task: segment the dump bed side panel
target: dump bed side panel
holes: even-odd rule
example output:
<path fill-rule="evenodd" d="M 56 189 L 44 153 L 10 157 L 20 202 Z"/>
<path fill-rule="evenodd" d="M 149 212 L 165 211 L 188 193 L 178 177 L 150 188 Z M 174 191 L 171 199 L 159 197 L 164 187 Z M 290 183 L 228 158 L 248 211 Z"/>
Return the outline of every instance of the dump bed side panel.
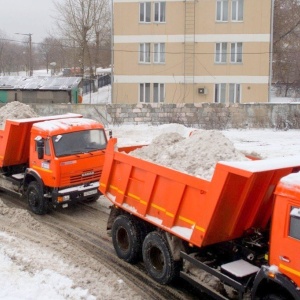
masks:
<path fill-rule="evenodd" d="M 206 193 L 209 185 L 208 181 L 145 161 L 126 154 L 112 151 L 112 145 L 110 140 L 107 150 L 103 171 L 100 182 L 100 190 L 116 205 L 131 213 L 132 213 L 190 242 L 193 231 L 196 231 L 194 243 L 200 243 L 200 236 L 203 231 L 203 225 L 201 221 L 207 213 L 204 206 Z"/>
<path fill-rule="evenodd" d="M 100 181 L 100 189 L 114 204 L 135 215 L 195 245 L 200 246 L 212 244 L 240 237 L 248 229 L 254 227 L 265 228 L 269 222 L 272 209 L 274 188 L 281 177 L 299 169 L 300 163 L 300 158 L 281 162 L 279 165 L 265 164 L 258 161 L 253 161 L 248 164 L 226 164 L 218 163 L 211 182 L 133 157 L 127 154 L 117 152 L 113 150 L 115 141 L 111 140 L 108 145 L 103 172 Z"/>

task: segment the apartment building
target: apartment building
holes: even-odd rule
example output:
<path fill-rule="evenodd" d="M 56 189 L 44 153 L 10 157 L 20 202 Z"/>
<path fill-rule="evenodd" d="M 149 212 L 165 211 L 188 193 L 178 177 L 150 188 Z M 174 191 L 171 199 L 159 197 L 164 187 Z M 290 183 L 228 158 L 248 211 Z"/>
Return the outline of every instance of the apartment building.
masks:
<path fill-rule="evenodd" d="M 272 0 L 168 0 L 162 1 L 154 0 L 150 1 L 140 0 L 114 0 L 113 5 L 113 82 L 112 103 L 234 103 L 268 102 L 270 71 L 270 57 L 272 6 Z"/>

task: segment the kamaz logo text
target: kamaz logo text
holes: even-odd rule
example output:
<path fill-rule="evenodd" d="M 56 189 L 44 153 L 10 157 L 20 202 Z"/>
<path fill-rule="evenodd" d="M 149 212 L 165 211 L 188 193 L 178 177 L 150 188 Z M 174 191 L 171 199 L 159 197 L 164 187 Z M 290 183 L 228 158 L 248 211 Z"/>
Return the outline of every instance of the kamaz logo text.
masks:
<path fill-rule="evenodd" d="M 85 177 L 89 176 L 94 175 L 94 171 L 90 171 L 89 172 L 81 173 L 83 174 L 80 176 Z"/>

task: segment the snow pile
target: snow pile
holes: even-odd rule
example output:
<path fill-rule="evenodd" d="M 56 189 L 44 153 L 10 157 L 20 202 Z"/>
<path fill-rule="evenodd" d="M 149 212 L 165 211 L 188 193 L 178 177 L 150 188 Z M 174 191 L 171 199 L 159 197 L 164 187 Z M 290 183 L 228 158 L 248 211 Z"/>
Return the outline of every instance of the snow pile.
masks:
<path fill-rule="evenodd" d="M 0 252 L 1 268 L 0 279 L 2 286 L 0 293 L 0 299 L 8 298 L 15 299 L 34 299 L 43 298 L 43 294 L 47 289 L 47 299 L 87 299 L 93 300 L 97 297 L 90 295 L 87 289 L 83 289 L 79 287 L 68 277 L 59 273 L 52 268 L 59 266 L 66 268 L 72 267 L 62 262 L 58 254 L 56 257 L 57 261 L 54 266 L 53 261 L 46 266 L 44 262 L 51 262 L 51 251 L 40 242 L 36 244 L 28 240 L 22 240 L 14 235 L 18 227 L 23 227 L 27 228 L 28 235 L 31 237 L 30 231 L 40 232 L 46 234 L 45 229 L 42 224 L 33 218 L 28 211 L 22 209 L 7 207 L 0 198 L 0 216 L 5 216 L 9 220 L 6 224 L 7 228 L 11 228 L 11 232 L 0 232 L 0 241 L 1 247 Z M 27 255 L 27 249 L 30 249 L 30 255 Z"/>
<path fill-rule="evenodd" d="M 179 134 L 184 137 L 188 137 L 191 132 L 195 130 L 194 128 L 185 127 L 184 125 L 180 124 L 171 123 L 169 124 L 165 124 L 157 126 L 153 126 L 145 124 L 133 125 L 127 125 L 115 126 L 111 127 L 113 134 L 118 140 L 118 145 L 122 146 L 143 145 L 147 145 L 151 143 L 153 139 L 164 133 L 173 133 L 175 132 Z"/>
<path fill-rule="evenodd" d="M 41 224 L 33 218 L 27 210 L 20 209 L 14 208 L 9 207 L 3 203 L 3 202 L 0 197 L 0 216 L 4 216 L 8 217 L 9 221 L 10 222 L 6 224 L 9 226 L 24 226 L 26 223 L 26 227 L 31 230 L 41 230 Z"/>
<path fill-rule="evenodd" d="M 0 225 L 1 229 L 0 234 L 0 262 L 1 266 L 0 279 L 1 284 L 0 299 L 25 299 L 29 300 L 36 299 L 54 299 L 61 300 L 70 299 L 75 300 L 118 299 L 125 295 L 125 299 L 141 299 L 141 297 L 133 290 L 118 276 L 113 273 L 105 266 L 101 264 L 85 251 L 80 250 L 68 241 L 61 237 L 57 231 L 49 229 L 49 227 L 40 222 L 26 210 L 7 206 L 0 197 Z"/>
<path fill-rule="evenodd" d="M 13 101 L 15 102 L 10 102 L 1 108 L 0 109 L 0 128 L 2 128 L 3 127 L 6 120 L 7 119 L 21 119 L 25 118 L 38 117 L 36 113 L 30 106 L 17 101 Z"/>
<path fill-rule="evenodd" d="M 59 300 L 70 299 L 86 299 L 93 300 L 97 298 L 88 293 L 88 291 L 80 288 L 74 288 L 72 280 L 55 272 L 49 270 L 37 271 L 36 273 L 32 274 L 30 270 L 24 270 L 22 266 L 14 263 L 14 257 L 10 258 L 5 252 L 3 248 L 0 249 L 0 257 L 2 262 L 0 275 L 1 285 L 0 298 L 3 299 L 55 299 Z M 10 240 L 14 238 L 7 236 L 1 234 L 0 237 L 5 242 L 5 238 Z M 23 242 L 16 239 L 16 242 L 21 243 Z"/>
<path fill-rule="evenodd" d="M 210 180 L 214 172 L 215 166 L 218 161 L 237 161 L 248 160 L 245 156 L 236 149 L 231 141 L 224 136 L 221 132 L 213 130 L 197 130 L 192 133 L 190 137 L 186 138 L 177 133 L 164 133 L 154 139 L 150 145 L 136 150 L 130 153 L 131 155 L 162 165 L 196 176 Z"/>

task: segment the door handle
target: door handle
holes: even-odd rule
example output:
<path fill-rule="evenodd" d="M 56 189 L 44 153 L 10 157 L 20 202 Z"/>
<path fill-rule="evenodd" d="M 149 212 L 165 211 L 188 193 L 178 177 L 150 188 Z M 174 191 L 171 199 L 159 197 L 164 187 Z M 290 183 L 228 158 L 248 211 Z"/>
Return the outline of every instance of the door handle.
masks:
<path fill-rule="evenodd" d="M 279 256 L 279 259 L 285 262 L 288 262 L 289 264 L 290 260 L 288 257 L 284 256 Z"/>

